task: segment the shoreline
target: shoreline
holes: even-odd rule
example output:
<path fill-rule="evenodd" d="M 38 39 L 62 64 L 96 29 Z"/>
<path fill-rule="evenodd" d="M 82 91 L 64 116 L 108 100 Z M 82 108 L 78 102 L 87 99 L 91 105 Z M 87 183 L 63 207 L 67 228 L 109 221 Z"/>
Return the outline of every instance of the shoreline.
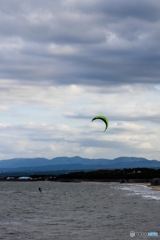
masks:
<path fill-rule="evenodd" d="M 137 186 L 135 185 L 143 186 L 151 188 L 151 189 L 156 191 L 160 191 L 160 185 L 151 185 L 151 183 L 149 182 L 126 182 L 122 183 L 118 181 L 103 181 L 97 180 L 93 181 L 92 179 L 92 181 L 88 179 L 86 180 L 79 179 L 81 180 L 77 179 L 72 180 L 66 179 L 68 180 L 64 179 L 59 180 L 61 179 L 58 180 L 60 181 L 50 181 L 53 182 L 66 182 L 71 183 L 88 182 L 96 182 L 112 184 L 118 184 L 116 183 L 122 184 L 133 185 Z M 14 179 L 6 180 L 8 179 L 3 180 L 5 179 L 0 179 L 0 181 L 7 182 L 30 182 L 43 181 L 45 180 L 39 179 Z"/>
<path fill-rule="evenodd" d="M 128 185 L 140 185 L 145 186 L 151 188 L 151 189 L 156 191 L 160 191 L 160 185 L 154 186 L 155 185 L 151 185 L 151 183 L 128 183 Z"/>
<path fill-rule="evenodd" d="M 160 191 L 160 186 L 155 186 L 151 185 L 150 187 L 154 190 L 156 191 Z"/>

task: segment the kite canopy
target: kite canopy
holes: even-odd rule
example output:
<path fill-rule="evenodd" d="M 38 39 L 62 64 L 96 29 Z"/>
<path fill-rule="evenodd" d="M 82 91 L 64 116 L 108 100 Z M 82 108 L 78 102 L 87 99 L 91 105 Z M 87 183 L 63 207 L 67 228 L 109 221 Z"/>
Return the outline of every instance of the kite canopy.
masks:
<path fill-rule="evenodd" d="M 105 123 L 106 127 L 104 131 L 106 131 L 108 127 L 109 123 L 108 119 L 105 117 L 101 115 L 99 115 L 95 116 L 92 120 L 93 121 L 99 119 L 103 121 Z"/>

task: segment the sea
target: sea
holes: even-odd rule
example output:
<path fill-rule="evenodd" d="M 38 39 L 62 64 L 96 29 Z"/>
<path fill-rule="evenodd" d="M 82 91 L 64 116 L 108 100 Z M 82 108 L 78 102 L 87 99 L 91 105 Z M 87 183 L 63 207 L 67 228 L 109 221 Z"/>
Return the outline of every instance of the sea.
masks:
<path fill-rule="evenodd" d="M 155 191 L 148 187 L 141 185 L 97 182 L 58 182 L 42 181 L 30 182 L 26 181 L 16 182 L 2 182 L 0 184 L 0 239 L 7 240 L 110 240 L 149 239 L 160 239 L 160 191 Z M 39 191 L 39 186 L 42 190 L 42 192 Z"/>

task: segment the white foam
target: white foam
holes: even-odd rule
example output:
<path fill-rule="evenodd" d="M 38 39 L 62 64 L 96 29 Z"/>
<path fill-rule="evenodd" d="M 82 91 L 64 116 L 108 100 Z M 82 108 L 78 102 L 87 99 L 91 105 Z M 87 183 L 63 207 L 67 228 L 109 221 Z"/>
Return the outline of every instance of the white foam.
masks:
<path fill-rule="evenodd" d="M 128 196 L 139 195 L 143 197 L 144 198 L 156 200 L 160 200 L 160 191 L 156 191 L 151 188 L 148 187 L 143 185 L 126 184 L 124 185 L 120 185 L 113 187 L 115 188 L 131 192 L 127 194 Z"/>

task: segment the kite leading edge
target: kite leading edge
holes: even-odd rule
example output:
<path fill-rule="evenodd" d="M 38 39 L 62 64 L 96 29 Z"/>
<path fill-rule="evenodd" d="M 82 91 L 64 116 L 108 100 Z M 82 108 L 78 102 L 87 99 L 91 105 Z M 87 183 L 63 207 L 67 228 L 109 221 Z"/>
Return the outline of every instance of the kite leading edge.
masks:
<path fill-rule="evenodd" d="M 106 126 L 104 131 L 106 131 L 108 127 L 109 123 L 108 119 L 104 116 L 100 115 L 95 116 L 92 120 L 93 121 L 98 119 L 102 120 L 105 124 L 105 126 Z"/>

